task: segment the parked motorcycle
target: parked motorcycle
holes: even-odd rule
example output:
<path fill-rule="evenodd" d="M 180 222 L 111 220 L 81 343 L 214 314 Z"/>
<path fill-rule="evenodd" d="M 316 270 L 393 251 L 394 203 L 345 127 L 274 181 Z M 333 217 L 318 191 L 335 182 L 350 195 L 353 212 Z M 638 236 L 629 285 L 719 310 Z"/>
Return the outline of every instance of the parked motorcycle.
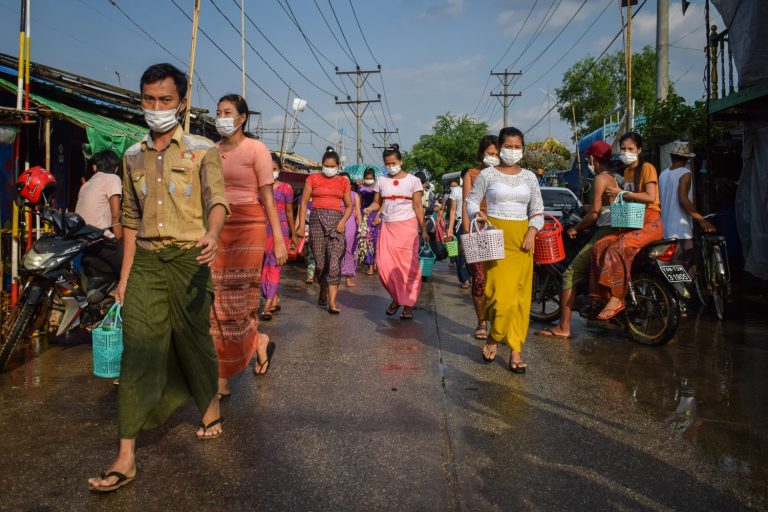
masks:
<path fill-rule="evenodd" d="M 42 211 L 42 220 L 53 228 L 53 232 L 42 235 L 25 255 L 20 267 L 20 274 L 24 283 L 20 290 L 18 300 L 2 329 L 2 342 L 0 346 L 0 372 L 4 371 L 7 363 L 16 346 L 29 338 L 48 321 L 51 329 L 56 329 L 56 335 L 61 335 L 81 325 L 87 328 L 94 327 L 105 315 L 115 300 L 109 294 L 117 285 L 119 276 L 112 273 L 86 276 L 76 269 L 76 260 L 96 244 L 109 243 L 102 229 L 87 225 L 80 215 L 73 212 L 63 213 L 45 206 Z"/>
<path fill-rule="evenodd" d="M 677 239 L 665 239 L 647 245 L 635 257 L 631 271 L 632 278 L 625 299 L 626 309 L 611 321 L 623 326 L 632 339 L 642 344 L 656 346 L 664 344 L 675 335 L 684 307 L 680 297 L 681 283 L 691 282 L 684 266 L 669 263 L 677 250 Z M 581 233 L 574 241 L 565 235 L 566 231 L 582 219 L 576 211 L 563 214 L 563 229 L 566 252 L 566 260 L 553 264 L 534 264 L 533 292 L 530 318 L 535 321 L 550 322 L 560 317 L 560 300 L 563 273 L 571 261 L 591 236 L 591 233 Z M 595 320 L 605 304 L 588 296 L 587 283 L 583 283 L 575 289 L 574 310 L 586 319 Z"/>

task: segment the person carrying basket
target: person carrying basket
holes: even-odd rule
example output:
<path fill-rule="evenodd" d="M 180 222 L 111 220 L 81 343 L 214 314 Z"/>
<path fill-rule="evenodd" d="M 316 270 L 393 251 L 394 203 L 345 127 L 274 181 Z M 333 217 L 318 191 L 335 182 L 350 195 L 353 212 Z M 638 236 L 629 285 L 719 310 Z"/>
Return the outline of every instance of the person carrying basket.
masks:
<path fill-rule="evenodd" d="M 606 190 L 610 187 L 618 188 L 617 178 L 610 172 L 610 161 L 612 154 L 612 147 L 604 141 L 596 141 L 587 149 L 588 167 L 595 174 L 593 199 L 591 209 L 578 224 L 568 229 L 566 233 L 571 239 L 576 238 L 578 232 L 587 230 L 594 225 L 598 226 L 591 238 L 580 250 L 563 273 L 562 282 L 562 290 L 560 304 L 562 309 L 558 326 L 542 329 L 534 333 L 539 336 L 565 339 L 570 338 L 570 327 L 575 296 L 573 291 L 576 286 L 589 280 L 590 261 L 594 244 L 617 229 L 611 227 L 610 214 L 611 203 Z"/>
<path fill-rule="evenodd" d="M 471 192 L 466 202 L 467 211 L 470 217 L 482 222 L 487 221 L 504 232 L 504 259 L 484 262 L 486 276 L 485 295 L 486 317 L 491 324 L 488 342 L 484 345 L 482 356 L 487 363 L 496 359 L 497 346 L 500 341 L 506 341 L 511 350 L 509 369 L 515 373 L 525 373 L 527 367 L 522 358 L 522 348 L 527 336 L 531 303 L 533 271 L 533 251 L 536 233 L 544 226 L 544 207 L 537 179 L 534 173 L 517 165 L 523 156 L 524 134 L 516 128 L 508 127 L 501 130 L 499 137 L 501 165 L 485 168 L 477 176 Z M 487 204 L 487 215 L 479 209 L 484 198 Z"/>
<path fill-rule="evenodd" d="M 659 194 L 657 169 L 650 163 L 645 162 L 641 156 L 643 139 L 637 132 L 628 132 L 620 138 L 620 160 L 627 166 L 624 175 L 624 191 L 617 186 L 608 186 L 605 192 L 612 200 L 621 194 L 623 200 L 629 203 L 638 203 L 646 205 L 641 228 L 633 229 L 621 229 L 601 239 L 594 245 L 590 271 L 589 292 L 593 298 L 608 301 L 596 319 L 605 321 L 610 320 L 625 309 L 624 299 L 631 279 L 630 275 L 633 259 L 642 248 L 652 242 L 662 239 L 663 231 Z M 613 227 L 617 227 L 616 222 L 616 204 L 613 204 L 611 214 Z"/>

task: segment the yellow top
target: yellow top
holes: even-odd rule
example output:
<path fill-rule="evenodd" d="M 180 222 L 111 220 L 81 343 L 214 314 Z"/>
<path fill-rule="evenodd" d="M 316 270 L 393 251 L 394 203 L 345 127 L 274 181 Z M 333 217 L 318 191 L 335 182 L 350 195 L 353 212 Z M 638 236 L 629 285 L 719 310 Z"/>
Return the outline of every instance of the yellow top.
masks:
<path fill-rule="evenodd" d="M 149 134 L 140 142 L 130 147 L 123 157 L 123 170 L 122 223 L 125 228 L 137 230 L 137 245 L 148 250 L 155 250 L 175 245 L 184 248 L 191 248 L 207 231 L 207 215 L 213 206 L 221 204 L 230 212 L 225 196 L 221 156 L 211 140 L 200 136 L 187 134 L 178 126 L 168 146 L 160 152 L 156 149 Z"/>

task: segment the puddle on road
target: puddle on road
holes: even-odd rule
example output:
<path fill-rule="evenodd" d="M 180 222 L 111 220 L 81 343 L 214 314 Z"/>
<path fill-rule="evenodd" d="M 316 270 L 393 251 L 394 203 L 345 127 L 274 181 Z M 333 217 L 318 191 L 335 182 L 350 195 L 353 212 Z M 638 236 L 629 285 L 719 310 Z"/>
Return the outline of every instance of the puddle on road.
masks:
<path fill-rule="evenodd" d="M 592 336 L 592 330 L 583 342 L 574 344 L 579 353 L 617 385 L 644 412 L 666 425 L 674 435 L 699 448 L 707 459 L 725 473 L 748 478 L 759 492 L 768 492 L 768 386 L 763 385 L 768 379 L 768 322 L 756 316 L 737 316 L 737 311 L 725 322 L 712 321 L 708 311 L 691 311 L 689 318 L 682 321 L 675 339 L 663 347 L 648 347 L 627 343 L 608 342 L 603 336 Z"/>

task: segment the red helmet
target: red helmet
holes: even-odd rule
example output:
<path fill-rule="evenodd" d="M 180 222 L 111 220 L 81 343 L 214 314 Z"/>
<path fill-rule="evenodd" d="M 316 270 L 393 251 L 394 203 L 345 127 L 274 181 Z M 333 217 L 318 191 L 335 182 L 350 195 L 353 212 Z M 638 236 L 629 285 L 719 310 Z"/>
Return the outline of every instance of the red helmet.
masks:
<path fill-rule="evenodd" d="M 57 186 L 55 177 L 48 171 L 39 166 L 35 166 L 28 169 L 22 173 L 17 181 L 16 186 L 18 195 L 33 205 L 38 204 L 44 197 L 47 202 L 55 191 Z"/>

